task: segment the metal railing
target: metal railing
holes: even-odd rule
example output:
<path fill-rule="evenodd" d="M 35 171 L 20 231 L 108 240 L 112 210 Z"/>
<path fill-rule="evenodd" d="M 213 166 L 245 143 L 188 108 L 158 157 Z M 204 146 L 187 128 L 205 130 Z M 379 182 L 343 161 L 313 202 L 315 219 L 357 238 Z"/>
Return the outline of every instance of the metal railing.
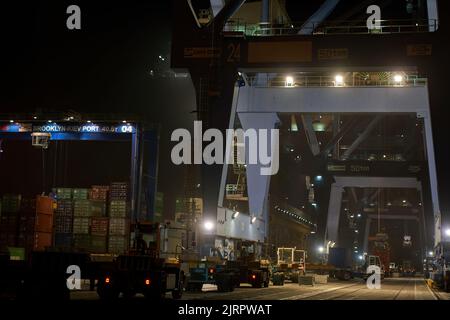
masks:
<path fill-rule="evenodd" d="M 298 35 L 299 30 L 309 30 L 311 34 L 315 35 L 344 34 L 381 34 L 404 33 L 416 33 L 435 32 L 438 28 L 438 22 L 436 19 L 424 20 L 376 20 L 381 25 L 377 28 L 371 29 L 367 28 L 367 21 L 342 21 L 320 22 L 311 22 L 307 23 L 303 22 L 279 23 L 267 23 L 251 24 L 239 19 L 234 20 L 229 20 L 224 27 L 224 32 L 240 32 L 248 36 L 281 36 Z"/>
<path fill-rule="evenodd" d="M 273 209 L 274 209 L 276 213 L 283 214 L 292 218 L 298 221 L 311 226 L 317 226 L 317 225 L 314 218 L 303 210 L 301 210 L 290 205 L 285 202 L 276 200 L 274 203 Z"/>
<path fill-rule="evenodd" d="M 227 184 L 226 187 L 226 195 L 243 195 L 245 190 L 245 186 L 241 184 Z"/>
<path fill-rule="evenodd" d="M 298 87 L 408 87 L 427 86 L 427 78 L 423 78 L 413 75 L 402 76 L 401 81 L 396 81 L 394 77 L 390 77 L 387 79 L 380 79 L 376 80 L 372 79 L 366 79 L 348 76 L 342 78 L 342 81 L 337 82 L 336 77 L 331 75 L 323 75 L 318 76 L 314 75 L 299 75 L 297 74 L 285 76 L 278 75 L 274 76 L 270 74 L 253 75 L 247 76 L 249 86 L 256 87 L 283 87 L 287 88 Z M 287 78 L 291 78 L 288 81 Z"/>

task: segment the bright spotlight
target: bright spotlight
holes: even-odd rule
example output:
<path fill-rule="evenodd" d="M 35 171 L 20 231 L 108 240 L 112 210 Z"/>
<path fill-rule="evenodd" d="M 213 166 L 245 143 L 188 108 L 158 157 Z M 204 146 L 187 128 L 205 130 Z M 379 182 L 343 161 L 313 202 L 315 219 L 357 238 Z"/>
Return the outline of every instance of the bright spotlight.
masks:
<path fill-rule="evenodd" d="M 445 235 L 448 237 L 450 237 L 450 228 L 449 228 L 445 230 Z"/>
<path fill-rule="evenodd" d="M 208 221 L 204 223 L 204 226 L 205 230 L 209 231 L 213 230 L 214 226 L 214 224 L 210 221 Z"/>
<path fill-rule="evenodd" d="M 321 175 L 317 175 L 319 176 L 316 176 L 316 180 L 318 181 L 322 181 L 323 177 Z"/>
<path fill-rule="evenodd" d="M 324 248 L 325 247 L 322 246 L 318 247 L 318 251 L 319 253 L 323 253 L 324 252 Z"/>
<path fill-rule="evenodd" d="M 335 82 L 337 86 L 342 85 L 343 85 L 344 81 L 344 77 L 341 75 L 336 75 L 335 78 Z"/>
<path fill-rule="evenodd" d="M 394 75 L 394 81 L 397 83 L 401 83 L 403 80 L 403 76 L 399 74 L 395 74 L 397 75 Z"/>
<path fill-rule="evenodd" d="M 294 78 L 291 76 L 287 76 L 286 79 L 286 86 L 289 87 L 290 87 L 294 85 Z"/>
<path fill-rule="evenodd" d="M 364 259 L 363 255 L 359 255 L 358 259 L 359 257 L 359 260 L 363 260 Z"/>
<path fill-rule="evenodd" d="M 433 251 L 429 251 L 428 253 L 431 258 L 434 254 Z"/>

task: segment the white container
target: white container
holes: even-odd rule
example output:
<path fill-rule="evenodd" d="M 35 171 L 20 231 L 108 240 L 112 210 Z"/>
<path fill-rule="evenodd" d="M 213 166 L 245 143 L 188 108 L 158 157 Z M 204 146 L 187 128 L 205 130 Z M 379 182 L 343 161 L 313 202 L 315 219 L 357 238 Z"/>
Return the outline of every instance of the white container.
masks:
<path fill-rule="evenodd" d="M 318 284 L 327 284 L 328 282 L 328 275 L 322 275 L 314 274 L 314 282 Z"/>

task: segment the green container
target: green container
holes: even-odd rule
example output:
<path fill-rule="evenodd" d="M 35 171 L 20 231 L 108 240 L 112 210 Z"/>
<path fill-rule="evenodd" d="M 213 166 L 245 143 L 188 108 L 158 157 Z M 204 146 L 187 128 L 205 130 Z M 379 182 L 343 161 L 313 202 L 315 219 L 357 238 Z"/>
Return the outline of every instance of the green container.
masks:
<path fill-rule="evenodd" d="M 73 220 L 73 225 L 72 229 L 74 234 L 88 234 L 90 230 L 90 219 L 86 217 L 75 217 Z"/>
<path fill-rule="evenodd" d="M 74 247 L 77 249 L 84 250 L 88 251 L 90 249 L 91 245 L 91 236 L 86 234 L 74 234 Z"/>
<path fill-rule="evenodd" d="M 57 199 L 71 199 L 72 197 L 72 188 L 56 188 L 56 191 Z"/>
<path fill-rule="evenodd" d="M 106 204 L 104 201 L 100 200 L 90 200 L 90 216 L 93 217 L 105 217 L 106 215 Z"/>
<path fill-rule="evenodd" d="M 106 205 L 104 201 L 100 200 L 74 200 L 74 216 L 77 217 L 104 217 L 106 214 Z"/>
<path fill-rule="evenodd" d="M 21 261 L 25 260 L 25 248 L 19 247 L 8 247 L 9 254 L 10 256 L 10 260 L 14 260 Z"/>
<path fill-rule="evenodd" d="M 22 198 L 21 195 L 11 194 L 4 194 L 2 198 L 2 208 L 3 212 L 6 212 L 15 213 L 20 211 L 21 202 Z"/>
<path fill-rule="evenodd" d="M 127 214 L 127 202 L 122 200 L 115 200 L 117 201 L 112 201 L 110 202 L 109 211 L 109 217 L 114 218 L 126 218 Z"/>
<path fill-rule="evenodd" d="M 74 200 L 74 210 L 73 208 L 74 217 L 90 217 L 91 215 L 91 201 L 89 200 Z"/>
<path fill-rule="evenodd" d="M 118 254 L 122 254 L 127 250 L 128 246 L 128 238 L 125 236 L 109 236 L 108 243 L 108 251 L 109 253 Z"/>
<path fill-rule="evenodd" d="M 109 239 L 105 236 L 91 236 L 91 241 L 89 251 L 93 253 L 106 253 L 107 249 L 107 239 Z"/>
<path fill-rule="evenodd" d="M 89 189 L 83 188 L 75 188 L 72 193 L 73 199 L 80 200 L 84 200 L 88 199 L 89 191 Z"/>
<path fill-rule="evenodd" d="M 175 211 L 176 213 L 180 212 L 184 212 L 185 210 L 184 198 L 176 198 L 176 211 Z"/>

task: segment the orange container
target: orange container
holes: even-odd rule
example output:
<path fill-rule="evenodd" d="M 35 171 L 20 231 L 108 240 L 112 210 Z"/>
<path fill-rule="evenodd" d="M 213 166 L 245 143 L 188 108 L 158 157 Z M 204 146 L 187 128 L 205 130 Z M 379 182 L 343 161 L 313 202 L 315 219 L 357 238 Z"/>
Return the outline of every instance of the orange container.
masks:
<path fill-rule="evenodd" d="M 36 212 L 38 213 L 50 215 L 53 215 L 53 204 L 54 200 L 52 198 L 43 196 L 37 196 L 36 201 Z"/>
<path fill-rule="evenodd" d="M 38 213 L 36 216 L 35 225 L 35 230 L 36 232 L 40 232 L 51 233 L 53 230 L 53 216 L 51 215 Z"/>
<path fill-rule="evenodd" d="M 34 244 L 33 246 L 34 250 L 38 250 L 39 251 L 44 250 L 52 245 L 52 233 L 42 232 L 36 232 L 34 238 Z"/>

